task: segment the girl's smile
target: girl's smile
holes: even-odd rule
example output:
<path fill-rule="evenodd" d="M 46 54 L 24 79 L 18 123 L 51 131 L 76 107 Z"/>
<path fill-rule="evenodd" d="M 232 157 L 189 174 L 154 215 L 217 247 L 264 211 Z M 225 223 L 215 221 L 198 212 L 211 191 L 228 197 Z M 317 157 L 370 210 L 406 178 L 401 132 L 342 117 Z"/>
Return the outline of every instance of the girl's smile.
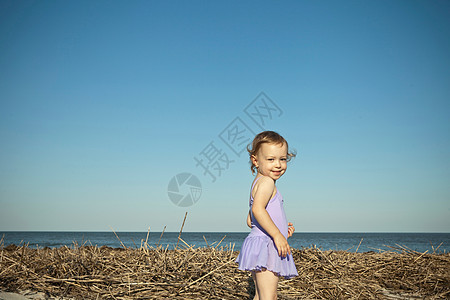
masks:
<path fill-rule="evenodd" d="M 281 144 L 277 144 L 263 143 L 261 147 L 256 155 L 252 156 L 252 161 L 255 166 L 258 170 L 258 173 L 262 175 L 267 176 L 275 180 L 279 179 L 285 172 L 287 168 L 287 146 L 285 143 Z"/>

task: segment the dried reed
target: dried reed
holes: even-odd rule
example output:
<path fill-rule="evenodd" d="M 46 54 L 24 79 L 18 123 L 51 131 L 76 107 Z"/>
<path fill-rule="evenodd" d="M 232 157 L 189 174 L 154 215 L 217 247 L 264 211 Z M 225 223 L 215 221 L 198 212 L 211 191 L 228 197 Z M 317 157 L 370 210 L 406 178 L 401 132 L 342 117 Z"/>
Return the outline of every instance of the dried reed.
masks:
<path fill-rule="evenodd" d="M 7 291 L 35 290 L 50 295 L 80 299 L 250 299 L 254 292 L 254 287 L 249 273 L 238 270 L 234 262 L 238 254 L 232 245 L 198 248 L 189 245 L 180 238 L 180 246 L 174 251 L 160 245 L 156 247 L 149 246 L 146 239 L 140 248 L 116 248 L 79 245 L 75 243 L 70 247 L 32 249 L 26 245 L 20 246 L 10 245 L 0 247 L 0 289 Z M 400 246 L 392 247 L 392 251 L 379 253 L 373 252 L 362 253 L 343 251 L 323 251 L 317 248 L 292 249 L 299 276 L 289 280 L 279 280 L 279 299 L 448 299 L 450 295 L 450 254 L 419 253 Z"/>
<path fill-rule="evenodd" d="M 176 248 L 172 250 L 159 244 L 164 230 L 155 247 L 149 245 L 149 228 L 146 239 L 142 239 L 140 248 L 127 248 L 118 237 L 122 248 L 99 247 L 76 242 L 70 247 L 32 249 L 26 244 L 4 246 L 4 236 L 0 240 L 0 290 L 13 292 L 29 290 L 45 293 L 50 296 L 77 299 L 252 299 L 254 294 L 254 286 L 249 272 L 240 272 L 234 262 L 238 253 L 231 244 L 219 247 L 226 236 L 218 242 L 208 243 L 204 237 L 207 246 L 203 248 L 195 248 L 184 241 L 180 236 L 186 219 L 187 212 L 180 230 Z M 299 276 L 289 280 L 280 279 L 278 290 L 278 299 L 450 299 L 450 253 L 437 253 L 440 245 L 430 253 L 420 253 L 399 245 L 388 247 L 393 251 L 357 253 L 362 240 L 355 252 L 343 251 L 323 251 L 316 247 L 292 250 Z"/>

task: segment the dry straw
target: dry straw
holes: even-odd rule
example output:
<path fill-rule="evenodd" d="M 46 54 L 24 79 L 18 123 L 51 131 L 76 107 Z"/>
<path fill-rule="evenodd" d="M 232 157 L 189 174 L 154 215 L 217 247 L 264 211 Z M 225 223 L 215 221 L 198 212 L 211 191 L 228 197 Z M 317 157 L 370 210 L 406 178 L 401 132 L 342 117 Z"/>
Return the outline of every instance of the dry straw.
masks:
<path fill-rule="evenodd" d="M 154 247 L 149 245 L 148 237 L 142 240 L 140 248 L 112 248 L 104 246 L 79 245 L 75 243 L 70 247 L 32 249 L 26 245 L 17 246 L 13 245 L 5 246 L 0 241 L 0 289 L 4 291 L 18 291 L 31 290 L 43 292 L 50 296 L 80 299 L 252 299 L 254 288 L 249 272 L 239 271 L 234 261 L 238 254 L 232 244 L 219 246 L 225 237 L 216 245 L 207 243 L 208 247 L 198 248 L 188 244 L 179 236 L 179 247 L 174 250 L 158 245 Z M 289 280 L 281 279 L 279 283 L 278 299 L 450 299 L 450 254 L 437 252 L 434 248 L 432 253 L 419 253 L 398 244 L 389 251 L 384 251 L 360 253 L 347 251 L 323 251 L 315 247 L 292 251 L 299 276 Z"/>

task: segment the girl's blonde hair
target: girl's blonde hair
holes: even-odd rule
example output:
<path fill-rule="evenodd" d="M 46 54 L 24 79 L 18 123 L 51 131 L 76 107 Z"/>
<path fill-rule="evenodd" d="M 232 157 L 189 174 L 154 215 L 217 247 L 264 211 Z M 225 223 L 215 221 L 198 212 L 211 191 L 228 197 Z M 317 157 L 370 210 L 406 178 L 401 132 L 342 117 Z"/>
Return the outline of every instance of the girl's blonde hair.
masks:
<path fill-rule="evenodd" d="M 256 171 L 256 168 L 252 161 L 251 157 L 257 154 L 262 144 L 266 143 L 280 145 L 286 144 L 288 150 L 287 153 L 287 161 L 291 161 L 290 160 L 297 155 L 289 150 L 288 142 L 280 135 L 276 132 L 272 131 L 265 131 L 256 135 L 252 143 L 248 145 L 247 150 L 249 154 L 250 160 L 250 168 L 253 175 Z"/>

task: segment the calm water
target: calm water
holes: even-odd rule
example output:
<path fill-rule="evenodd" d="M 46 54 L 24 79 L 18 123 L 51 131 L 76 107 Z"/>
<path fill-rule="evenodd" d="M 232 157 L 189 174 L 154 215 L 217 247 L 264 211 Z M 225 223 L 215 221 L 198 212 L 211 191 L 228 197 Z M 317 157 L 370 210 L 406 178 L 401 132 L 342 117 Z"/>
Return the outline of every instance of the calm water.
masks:
<path fill-rule="evenodd" d="M 299 249 L 315 245 L 323 250 L 348 250 L 354 252 L 360 243 L 358 252 L 385 250 L 390 250 L 389 246 L 395 247 L 399 245 L 420 252 L 426 251 L 431 252 L 439 246 L 438 252 L 450 252 L 450 233 L 296 233 L 288 241 L 291 247 Z M 141 247 L 141 241 L 146 239 L 147 232 L 117 232 L 119 240 L 113 232 L 0 232 L 0 240 L 3 236 L 2 244 L 6 246 L 10 244 L 27 244 L 31 247 L 59 247 L 64 245 L 71 246 L 75 243 L 79 244 L 116 247 L 121 247 L 119 238 L 126 247 Z M 233 247 L 238 251 L 248 233 L 205 233 L 185 232 L 181 237 L 185 242 L 196 247 L 205 247 L 207 241 L 209 245 L 216 246 L 219 242 L 225 236 L 219 247 Z M 158 243 L 166 247 L 173 248 L 177 243 L 178 233 L 172 232 L 165 232 L 160 240 L 161 232 L 150 232 L 148 241 L 149 245 L 154 246 Z"/>

